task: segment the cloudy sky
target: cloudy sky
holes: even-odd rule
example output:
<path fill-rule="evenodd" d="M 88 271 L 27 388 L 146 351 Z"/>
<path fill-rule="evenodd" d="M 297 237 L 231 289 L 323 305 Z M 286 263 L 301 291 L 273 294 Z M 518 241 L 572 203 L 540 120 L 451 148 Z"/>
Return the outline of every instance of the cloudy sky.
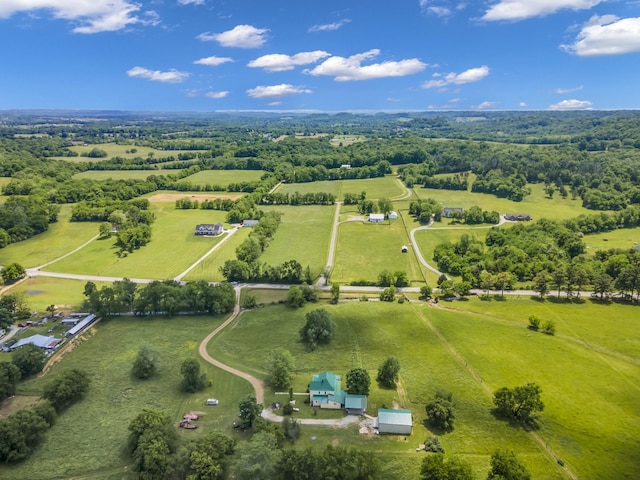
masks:
<path fill-rule="evenodd" d="M 548 110 L 640 108 L 640 0 L 322 0 L 0 0 L 0 108 L 55 108 L 184 111 L 245 110 Z"/>

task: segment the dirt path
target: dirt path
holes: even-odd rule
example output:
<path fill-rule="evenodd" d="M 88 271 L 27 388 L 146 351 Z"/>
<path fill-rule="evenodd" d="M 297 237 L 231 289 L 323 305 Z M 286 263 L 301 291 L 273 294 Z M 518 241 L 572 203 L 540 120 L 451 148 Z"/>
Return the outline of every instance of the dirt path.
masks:
<path fill-rule="evenodd" d="M 327 263 L 324 272 L 320 277 L 316 283 L 316 286 L 321 287 L 326 286 L 326 274 L 331 271 L 334 263 L 335 251 L 339 221 L 340 209 L 343 202 L 336 202 L 336 209 L 334 215 L 332 231 L 327 260 Z"/>
<path fill-rule="evenodd" d="M 400 187 L 406 192 L 398 196 L 391 198 L 392 201 L 398 201 L 405 200 L 411 197 L 412 195 L 412 190 L 407 187 L 404 184 L 399 178 L 396 178 L 396 180 L 400 186 Z"/>
<path fill-rule="evenodd" d="M 99 233 L 89 240 L 73 250 L 57 258 L 46 263 L 28 270 L 39 270 L 59 261 L 77 252 L 99 238 Z"/>
<path fill-rule="evenodd" d="M 427 327 L 431 330 L 447 349 L 456 359 L 481 386 L 487 395 L 493 398 L 494 393 L 490 387 L 486 384 L 482 378 L 465 359 L 428 319 L 420 309 L 414 307 L 414 310 L 423 321 Z M 558 462 L 559 458 L 551 448 L 535 431 L 527 431 L 534 440 L 543 450 L 554 463 Z M 570 480 L 579 480 L 575 474 L 566 464 L 562 465 L 558 464 Z"/>
<path fill-rule="evenodd" d="M 220 241 L 201 257 L 184 271 L 175 277 L 174 276 L 174 280 L 179 282 L 185 276 L 192 270 L 205 260 L 209 256 L 218 249 L 226 242 L 240 229 L 237 225 L 232 229 L 226 231 L 226 236 L 220 240 Z"/>
<path fill-rule="evenodd" d="M 254 389 L 257 402 L 260 404 L 264 402 L 264 385 L 262 381 L 256 378 L 251 375 L 229 366 L 217 360 L 210 356 L 207 350 L 208 343 L 221 331 L 232 322 L 236 319 L 240 312 L 240 287 L 235 287 L 237 302 L 233 312 L 228 319 L 219 326 L 206 337 L 200 344 L 199 349 L 199 353 L 203 359 L 215 366 L 225 371 L 244 379 L 250 383 Z"/>

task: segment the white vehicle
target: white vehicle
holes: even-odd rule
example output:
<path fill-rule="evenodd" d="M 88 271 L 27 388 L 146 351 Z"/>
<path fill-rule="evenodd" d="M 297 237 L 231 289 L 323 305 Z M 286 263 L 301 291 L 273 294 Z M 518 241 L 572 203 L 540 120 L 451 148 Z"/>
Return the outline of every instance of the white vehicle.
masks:
<path fill-rule="evenodd" d="M 218 405 L 219 401 L 217 399 L 211 398 L 206 400 L 206 405 L 211 405 L 213 406 Z"/>

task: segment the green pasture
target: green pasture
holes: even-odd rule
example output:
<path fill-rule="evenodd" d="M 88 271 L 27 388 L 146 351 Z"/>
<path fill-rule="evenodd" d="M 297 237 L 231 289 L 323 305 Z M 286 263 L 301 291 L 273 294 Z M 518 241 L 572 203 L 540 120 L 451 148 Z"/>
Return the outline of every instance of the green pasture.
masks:
<path fill-rule="evenodd" d="M 358 280 L 377 281 L 379 275 L 383 270 L 396 271 L 406 271 L 411 282 L 424 282 L 423 274 L 421 266 L 414 255 L 401 253 L 401 247 L 410 243 L 408 235 L 400 219 L 375 224 L 367 222 L 352 222 L 342 223 L 339 227 L 335 260 L 331 276 L 332 281 L 343 284 Z"/>
<path fill-rule="evenodd" d="M 629 249 L 634 247 L 640 243 L 640 228 L 634 228 L 632 229 L 620 229 L 609 232 L 598 233 L 584 236 L 583 241 L 587 246 L 589 253 L 593 253 L 600 250 L 606 250 L 616 248 L 625 249 Z"/>
<path fill-rule="evenodd" d="M 48 230 L 27 240 L 8 245 L 0 250 L 0 264 L 4 265 L 13 262 L 18 262 L 26 268 L 31 268 L 44 264 L 72 251 L 98 234 L 98 224 L 85 222 L 68 222 L 71 215 L 71 205 L 62 205 L 57 223 L 50 224 Z"/>
<path fill-rule="evenodd" d="M 335 135 L 330 139 L 330 144 L 335 147 L 342 147 L 350 145 L 356 143 L 360 143 L 366 141 L 366 138 L 362 135 Z"/>
<path fill-rule="evenodd" d="M 204 186 L 207 185 L 213 185 L 226 186 L 232 183 L 247 181 L 258 181 L 265 172 L 261 170 L 204 170 L 184 178 L 180 183 L 188 182 L 194 185 Z"/>
<path fill-rule="evenodd" d="M 88 162 L 90 161 L 97 162 L 110 159 L 115 156 L 128 159 L 132 159 L 137 157 L 144 158 L 151 156 L 155 158 L 165 158 L 171 156 L 177 157 L 180 153 L 187 153 L 206 152 L 206 150 L 161 150 L 142 146 L 111 143 L 98 144 L 77 145 L 69 147 L 69 150 L 77 152 L 80 155 L 76 157 L 52 157 L 58 159 L 73 162 Z M 89 153 L 94 147 L 107 152 L 107 157 L 99 158 L 92 158 L 80 156 L 84 153 Z M 136 153 L 131 153 L 131 149 L 136 149 Z"/>
<path fill-rule="evenodd" d="M 222 236 L 214 238 L 195 236 L 194 231 L 196 224 L 224 222 L 225 212 L 208 210 L 177 210 L 172 203 L 153 203 L 153 211 L 157 217 L 152 227 L 152 239 L 150 243 L 123 258 L 117 257 L 113 238 L 96 240 L 78 252 L 49 266 L 47 270 L 58 272 L 107 276 L 162 279 L 171 278 L 181 273 L 222 239 Z"/>
<path fill-rule="evenodd" d="M 403 195 L 405 191 L 396 180 L 396 176 L 388 175 L 384 177 L 366 179 L 340 180 L 303 183 L 284 184 L 278 189 L 278 193 L 287 193 L 291 194 L 297 191 L 302 194 L 312 192 L 324 192 L 333 194 L 341 201 L 345 193 L 359 194 L 364 191 L 366 194 L 367 199 L 390 198 L 397 197 Z"/>
<path fill-rule="evenodd" d="M 314 277 L 322 273 L 326 265 L 332 230 L 335 205 L 328 206 L 285 206 L 261 207 L 266 211 L 274 210 L 283 213 L 280 225 L 272 242 L 262 255 L 259 260 L 273 266 L 289 260 L 295 259 L 305 268 L 309 266 Z"/>
<path fill-rule="evenodd" d="M 188 281 L 202 280 L 211 281 L 222 281 L 224 278 L 219 270 L 227 260 L 231 260 L 236 258 L 235 250 L 248 236 L 250 232 L 250 228 L 240 228 L 232 237 L 225 242 L 222 246 L 200 263 L 182 279 Z"/>
<path fill-rule="evenodd" d="M 110 180 L 146 180 L 151 175 L 158 175 L 158 170 L 91 170 L 83 172 L 74 175 L 74 178 L 79 179 L 87 179 L 99 181 Z"/>
<path fill-rule="evenodd" d="M 544 195 L 544 184 L 529 184 L 532 193 L 521 202 L 517 202 L 487 194 L 461 191 L 415 188 L 414 192 L 421 198 L 433 198 L 440 202 L 443 207 L 461 207 L 466 210 L 473 206 L 478 206 L 487 211 L 497 211 L 501 214 L 508 213 L 521 213 L 530 214 L 534 221 L 542 218 L 555 219 L 562 219 L 573 218 L 584 213 L 594 213 L 594 211 L 581 207 L 581 199 L 572 200 L 570 196 L 565 199 L 556 194 L 551 200 Z"/>
<path fill-rule="evenodd" d="M 368 402 L 368 413 L 375 416 L 379 407 L 410 408 L 414 415 L 413 435 L 406 437 L 361 435 L 355 427 L 346 429 L 302 427 L 302 436 L 298 446 L 322 446 L 328 442 L 360 447 L 375 452 L 384 462 L 402 459 L 409 471 L 417 467 L 425 453 L 415 453 L 415 449 L 431 433 L 423 426 L 425 405 L 440 388 L 452 392 L 456 409 L 456 429 L 440 437 L 448 453 L 458 455 L 472 463 L 480 478 L 486 477 L 491 453 L 498 448 L 509 448 L 517 452 L 537 478 L 561 479 L 559 469 L 539 448 L 524 430 L 495 419 L 490 412 L 492 405 L 491 398 L 431 331 L 416 310 L 427 306 L 413 308 L 410 304 L 382 304 L 378 302 L 351 302 L 332 306 L 320 305 L 329 310 L 336 324 L 336 334 L 331 344 L 309 352 L 299 341 L 298 331 L 304 323 L 304 313 L 319 306 L 312 304 L 300 310 L 292 310 L 285 306 L 271 306 L 243 313 L 233 327 L 221 332 L 209 345 L 210 354 L 228 364 L 262 378 L 267 377 L 264 360 L 272 349 L 279 347 L 289 350 L 295 356 L 297 368 L 292 388 L 297 392 L 304 392 L 313 374 L 328 370 L 343 375 L 354 366 L 366 368 L 373 380 L 380 365 L 389 355 L 397 356 L 401 363 L 401 387 L 396 390 L 380 389 L 374 380 Z M 303 404 L 304 396 L 294 396 L 301 409 L 299 416 L 313 415 L 311 409 Z M 283 396 L 267 391 L 264 403 L 282 400 Z M 329 413 L 320 411 L 317 418 L 327 417 Z M 310 440 L 311 434 L 319 438 L 314 441 Z"/>
<path fill-rule="evenodd" d="M 149 407 L 163 410 L 177 423 L 182 414 L 192 411 L 204 412 L 197 431 L 180 430 L 180 435 L 187 438 L 198 437 L 219 428 L 240 441 L 246 434 L 237 433 L 230 427 L 236 415 L 238 400 L 251 392 L 250 385 L 244 381 L 202 362 L 203 371 L 213 383 L 203 391 L 193 394 L 184 394 L 179 389 L 181 363 L 185 358 L 198 358 L 197 349 L 200 341 L 223 320 L 219 317 L 197 317 L 183 316 L 171 318 L 121 318 L 100 322 L 87 333 L 77 347 L 43 378 L 33 379 L 19 385 L 19 394 L 39 395 L 44 385 L 66 369 L 77 368 L 85 370 L 92 377 L 90 391 L 84 400 L 65 411 L 47 434 L 45 439 L 28 461 L 14 466 L 0 465 L 0 477 L 7 480 L 28 478 L 34 480 L 80 478 L 128 478 L 127 466 L 131 462 L 125 452 L 129 422 L 144 408 Z M 130 370 L 138 350 L 144 344 L 159 352 L 159 374 L 151 379 L 142 381 L 132 378 Z M 220 405 L 205 407 L 206 398 L 219 398 Z"/>
<path fill-rule="evenodd" d="M 491 304 L 491 316 L 467 312 L 467 302 L 459 302 L 447 307 L 453 310 L 432 309 L 427 315 L 435 326 L 492 390 L 535 382 L 541 386 L 545 410 L 540 417 L 538 434 L 580 478 L 619 479 L 636 478 L 640 465 L 640 388 L 637 381 L 640 376 L 640 360 L 637 341 L 625 342 L 624 336 L 639 338 L 636 307 L 619 307 L 607 311 L 605 307 L 584 303 L 580 316 L 577 312 L 567 313 L 567 309 L 548 303 L 546 311 L 533 300 L 518 303 L 507 299 L 503 308 Z M 559 333 L 554 337 L 528 330 L 524 320 L 531 313 L 540 314 L 543 320 L 554 319 Z M 602 339 L 598 338 L 598 322 L 601 330 Z M 478 305 L 469 309 L 484 308 Z"/>
<path fill-rule="evenodd" d="M 70 311 L 78 311 L 81 307 L 84 298 L 83 293 L 86 281 L 40 276 L 36 276 L 24 280 L 12 287 L 8 293 L 23 293 L 28 304 L 31 310 L 36 310 L 42 314 L 46 314 L 46 308 L 50 305 L 56 305 L 59 310 Z M 100 286 L 100 282 L 93 282 L 97 285 Z"/>

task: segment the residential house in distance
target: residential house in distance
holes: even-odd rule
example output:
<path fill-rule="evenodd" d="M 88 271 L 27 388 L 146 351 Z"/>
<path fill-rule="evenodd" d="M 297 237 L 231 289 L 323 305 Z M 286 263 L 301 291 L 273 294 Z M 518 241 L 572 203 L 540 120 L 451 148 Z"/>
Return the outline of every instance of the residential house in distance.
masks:
<path fill-rule="evenodd" d="M 398 219 L 398 215 L 397 212 L 393 211 L 390 211 L 388 214 L 388 219 L 392 220 L 393 219 Z"/>
<path fill-rule="evenodd" d="M 200 224 L 195 227 L 194 235 L 207 236 L 216 236 L 221 235 L 224 231 L 223 225 L 220 222 L 215 224 Z"/>
<path fill-rule="evenodd" d="M 512 221 L 531 221 L 532 217 L 528 214 L 516 213 L 508 213 L 504 215 L 505 220 Z"/>
<path fill-rule="evenodd" d="M 463 208 L 459 207 L 444 207 L 442 211 L 442 216 L 448 218 L 455 216 L 461 217 L 462 216 L 464 212 Z"/>
<path fill-rule="evenodd" d="M 364 414 L 367 407 L 367 397 L 364 395 L 352 395 L 341 389 L 341 376 L 328 372 L 324 372 L 319 374 L 314 375 L 309 385 L 310 401 L 311 406 L 330 409 L 345 409 L 348 414 Z"/>
<path fill-rule="evenodd" d="M 350 169 L 352 168 L 350 164 L 343 164 L 339 167 L 342 169 Z"/>
<path fill-rule="evenodd" d="M 385 218 L 384 214 L 372 213 L 369 215 L 368 221 L 372 223 L 379 223 L 383 222 Z"/>
<path fill-rule="evenodd" d="M 380 434 L 387 434 L 410 435 L 412 431 L 412 413 L 408 410 L 380 409 L 379 408 L 378 413 L 377 427 Z"/>

